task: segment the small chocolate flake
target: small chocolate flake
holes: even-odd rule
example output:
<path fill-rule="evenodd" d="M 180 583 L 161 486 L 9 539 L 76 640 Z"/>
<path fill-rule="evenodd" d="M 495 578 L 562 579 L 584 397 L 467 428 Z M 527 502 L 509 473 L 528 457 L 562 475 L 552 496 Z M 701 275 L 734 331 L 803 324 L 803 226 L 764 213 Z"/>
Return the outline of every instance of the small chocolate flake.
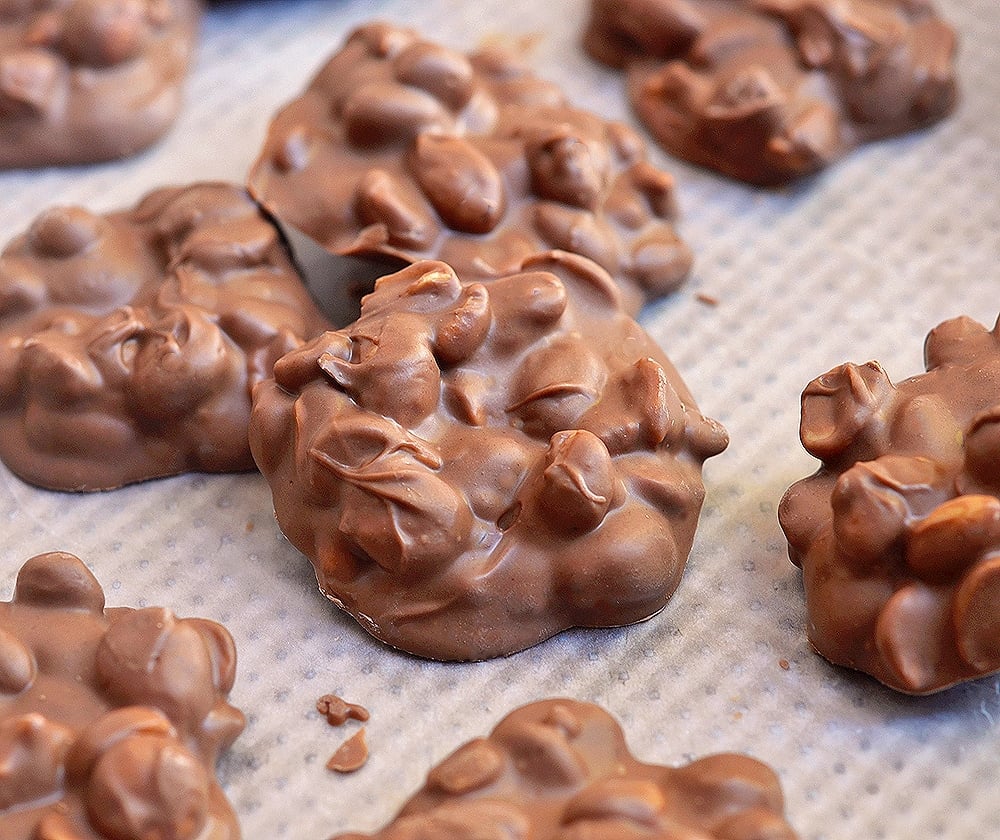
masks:
<path fill-rule="evenodd" d="M 370 714 L 367 709 L 362 706 L 349 703 L 338 696 L 333 694 L 326 694 L 317 700 L 316 709 L 320 714 L 325 716 L 330 726 L 341 726 L 349 719 L 365 722 L 369 720 Z"/>
<path fill-rule="evenodd" d="M 365 735 L 365 729 L 361 728 L 352 736 L 342 743 L 327 763 L 327 769 L 341 773 L 349 773 L 358 770 L 366 763 L 368 756 L 368 750 Z"/>

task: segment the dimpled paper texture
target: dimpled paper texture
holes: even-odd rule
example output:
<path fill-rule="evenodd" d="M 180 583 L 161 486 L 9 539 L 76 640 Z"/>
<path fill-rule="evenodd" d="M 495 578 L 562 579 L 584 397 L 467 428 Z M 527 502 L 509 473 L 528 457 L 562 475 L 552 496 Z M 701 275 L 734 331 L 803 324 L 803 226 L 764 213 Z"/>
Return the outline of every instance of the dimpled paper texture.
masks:
<path fill-rule="evenodd" d="M 239 672 L 231 700 L 246 711 L 249 725 L 219 769 L 248 838 L 323 838 L 342 830 L 373 830 L 389 819 L 437 761 L 523 703 L 555 694 L 601 703 L 619 718 L 639 759 L 670 765 L 722 750 L 745 751 L 775 767 L 785 787 L 788 817 L 804 838 L 988 838 L 1000 824 L 1000 679 L 986 678 L 924 699 L 897 695 L 867 677 L 831 666 L 808 649 L 800 572 L 789 563 L 775 511 L 783 490 L 817 466 L 797 442 L 799 395 L 808 381 L 843 361 L 880 360 L 894 381 L 921 372 L 923 336 L 945 318 L 965 314 L 991 326 L 1000 310 L 1000 9 L 995 0 L 938 0 L 937 9 L 959 30 L 961 102 L 955 115 L 929 131 L 864 147 L 810 182 L 782 192 L 762 192 L 653 153 L 677 179 L 682 216 L 679 229 L 696 253 L 695 273 L 678 294 L 646 309 L 639 319 L 674 360 L 706 414 L 722 420 L 732 436 L 730 449 L 706 465 L 707 500 L 687 571 L 667 609 L 641 626 L 566 633 L 520 655 L 481 664 L 444 665 L 418 660 L 383 647 L 318 594 L 310 564 L 282 538 L 273 520 L 268 488 L 260 476 L 186 476 L 96 495 L 67 495 L 36 490 L 0 469 L 0 580 L 9 599 L 16 570 L 28 556 L 55 549 L 73 551 L 91 566 L 107 590 L 109 604 L 160 605 L 225 622 L 239 646 Z M 233 0 L 207 12 L 199 58 L 180 119 L 166 139 L 148 153 L 122 163 L 84 168 L 0 174 L 0 232 L 6 241 L 52 203 L 81 203 L 99 211 L 130 205 L 154 186 L 203 179 L 243 179 L 274 110 L 298 92 L 354 25 L 375 15 L 416 27 L 427 36 L 462 50 L 496 39 L 523 46 L 540 74 L 563 85 L 574 103 L 631 122 L 620 76 L 589 61 L 579 47 L 584 0 L 528 0 L 341 2 L 334 0 Z M 334 730 L 314 712 L 315 700 L 330 691 L 370 708 L 368 765 L 349 777 L 330 773 L 323 764 L 357 724 Z"/>

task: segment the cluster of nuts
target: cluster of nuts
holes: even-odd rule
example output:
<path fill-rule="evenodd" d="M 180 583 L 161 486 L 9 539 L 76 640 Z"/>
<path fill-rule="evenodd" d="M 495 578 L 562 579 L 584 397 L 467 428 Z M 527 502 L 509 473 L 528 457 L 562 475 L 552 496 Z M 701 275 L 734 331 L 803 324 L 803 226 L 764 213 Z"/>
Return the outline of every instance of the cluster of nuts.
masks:
<path fill-rule="evenodd" d="M 5 119 L 44 113 L 53 104 L 65 82 L 68 67 L 91 67 L 103 70 L 135 59 L 147 49 L 155 31 L 169 24 L 173 13 L 171 3 L 163 0 L 73 0 L 68 3 L 49 0 L 44 10 L 31 9 L 30 25 L 24 30 L 21 42 L 16 49 L 6 48 L 0 59 L 0 118 Z M 0 6 L 0 27 L 6 23 L 19 24 L 29 13 L 24 4 L 8 0 Z"/>
<path fill-rule="evenodd" d="M 355 324 L 318 338 L 277 361 L 273 380 L 255 390 L 249 437 L 259 467 L 271 485 L 279 523 L 287 536 L 315 563 L 321 587 L 385 642 L 438 659 L 479 659 L 519 650 L 570 626 L 608 626 L 633 622 L 659 611 L 680 580 L 703 496 L 701 463 L 724 448 L 728 439 L 719 425 L 701 415 L 673 367 L 639 326 L 620 309 L 620 292 L 605 271 L 581 257 L 556 252 L 529 260 L 520 271 L 484 284 L 463 282 L 445 263 L 420 263 L 379 280 Z M 387 588 L 407 591 L 406 599 L 381 596 Z M 407 603 L 422 605 L 422 613 L 410 614 Z"/>
<path fill-rule="evenodd" d="M 813 173 L 858 143 L 911 130 L 938 120 L 954 106 L 956 98 L 952 61 L 956 36 L 924 0 L 892 0 L 882 3 L 853 0 L 831 3 L 791 0 L 700 2 L 696 0 L 595 0 L 585 44 L 595 58 L 617 67 L 637 63 L 630 82 L 633 105 L 654 134 L 672 152 L 750 182 L 772 185 Z"/>
<path fill-rule="evenodd" d="M 0 52 L 0 169 L 99 161 L 124 157 L 150 145 L 170 126 L 180 105 L 180 87 L 192 52 L 200 6 L 199 0 L 0 0 L 0 27 L 4 40 Z"/>
<path fill-rule="evenodd" d="M 429 837 L 478 836 L 526 840 L 535 836 L 565 840 L 614 840 L 625 837 L 673 838 L 682 836 L 710 840 L 743 840 L 747 838 L 793 840 L 796 836 L 783 817 L 783 799 L 777 777 L 767 766 L 740 754 L 711 755 L 676 769 L 639 763 L 630 753 L 617 722 L 597 706 L 570 700 L 547 700 L 524 706 L 505 717 L 487 738 L 475 740 L 458 749 L 430 772 L 425 787 L 409 800 L 397 818 L 378 833 L 341 835 L 337 840 L 416 840 Z"/>
<path fill-rule="evenodd" d="M 803 395 L 801 435 L 805 448 L 824 462 L 817 474 L 791 487 L 781 505 L 780 519 L 791 546 L 792 559 L 803 567 L 810 618 L 810 640 L 830 660 L 867 671 L 897 690 L 923 694 L 1000 669 L 1000 641 L 995 633 L 1000 614 L 1000 400 L 1000 330 L 989 331 L 967 317 L 943 323 L 930 334 L 926 347 L 927 373 L 893 385 L 878 364 L 840 366 L 811 383 Z"/>
<path fill-rule="evenodd" d="M 234 471 L 254 468 L 245 433 L 253 384 L 270 374 L 275 360 L 327 326 L 311 301 L 275 230 L 243 191 L 220 183 L 163 189 L 148 195 L 134 210 L 102 216 L 77 208 L 48 209 L 0 256 L 0 426 L 4 431 L 0 454 L 13 470 L 35 484 L 61 489 L 92 490 L 189 470 Z M 108 460 L 106 452 L 117 451 L 121 457 Z"/>
<path fill-rule="evenodd" d="M 226 701 L 235 676 L 235 651 L 231 637 L 222 626 L 202 619 L 178 619 L 168 610 L 157 608 L 104 610 L 104 592 L 85 566 L 74 556 L 56 552 L 31 558 L 20 570 L 13 601 L 0 603 L 0 767 L 4 784 L 0 788 L 0 810 L 4 811 L 5 836 L 57 840 L 145 840 L 151 837 L 197 840 L 238 836 L 237 820 L 220 793 L 212 769 L 218 755 L 243 730 L 243 715 Z"/>
<path fill-rule="evenodd" d="M 628 307 L 635 312 L 646 299 L 674 291 L 691 269 L 691 253 L 674 231 L 673 179 L 647 162 L 645 143 L 628 127 L 569 106 L 555 86 L 536 78 L 520 60 L 495 49 L 466 56 L 421 39 L 413 31 L 372 23 L 354 32 L 342 50 L 320 71 L 303 96 L 286 106 L 273 121 L 265 147 L 250 177 L 251 190 L 279 219 L 303 231 L 332 251 L 344 254 L 385 254 L 411 261 L 422 257 L 442 259 L 467 278 L 489 279 L 513 271 L 528 256 L 554 248 L 570 250 L 595 260 L 622 285 Z"/>

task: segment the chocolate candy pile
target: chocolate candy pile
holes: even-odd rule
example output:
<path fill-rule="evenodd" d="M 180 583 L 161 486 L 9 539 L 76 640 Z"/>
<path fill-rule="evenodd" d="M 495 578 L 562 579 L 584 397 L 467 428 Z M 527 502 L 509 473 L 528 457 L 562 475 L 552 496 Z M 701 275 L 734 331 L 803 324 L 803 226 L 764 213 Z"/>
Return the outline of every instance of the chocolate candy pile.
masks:
<path fill-rule="evenodd" d="M 249 177 L 250 190 L 279 220 L 304 232 L 333 253 L 345 255 L 387 255 L 404 259 L 435 258 L 447 262 L 465 279 L 489 279 L 517 270 L 526 257 L 551 249 L 564 249 L 589 257 L 611 273 L 622 289 L 625 306 L 633 313 L 649 299 L 674 291 L 688 275 L 692 254 L 673 229 L 676 214 L 672 177 L 646 161 L 646 145 L 630 128 L 568 105 L 560 89 L 538 78 L 513 54 L 495 49 L 465 55 L 422 39 L 414 31 L 377 22 L 360 27 L 321 69 L 302 95 L 281 109 L 271 125 L 265 146 Z"/>
<path fill-rule="evenodd" d="M 962 317 L 939 325 L 928 337 L 925 349 L 928 372 L 894 385 L 878 364 L 840 366 L 812 382 L 803 394 L 801 434 L 804 447 L 823 462 L 819 472 L 793 486 L 781 501 L 780 522 L 789 540 L 792 559 L 803 569 L 810 620 L 810 641 L 821 654 L 833 662 L 866 671 L 899 691 L 929 693 L 1000 669 L 1000 325 L 991 330 Z"/>
<path fill-rule="evenodd" d="M 712 840 L 792 840 L 797 836 L 783 817 L 783 797 L 777 777 L 766 765 L 742 755 L 718 753 L 677 768 L 642 764 L 630 754 L 619 726 L 601 707 L 562 698 L 536 702 L 512 712 L 486 737 L 466 743 L 429 772 L 426 785 L 405 804 L 396 818 L 382 830 L 371 835 L 345 834 L 333 840 L 415 840 L 432 837 L 547 838 L 554 840 L 687 837 Z"/>
<path fill-rule="evenodd" d="M 861 143 L 909 131 L 936 122 L 951 111 L 957 99 L 954 72 L 955 34 L 925 0 L 594 0 L 584 44 L 591 55 L 609 65 L 628 67 L 629 97 L 636 113 L 665 149 L 678 156 L 754 184 L 777 185 L 816 172 Z"/>
<path fill-rule="evenodd" d="M 226 701 L 235 677 L 235 648 L 224 627 L 205 619 L 179 619 L 162 607 L 105 609 L 104 594 L 98 582 L 78 558 L 60 551 L 33 557 L 20 569 L 12 602 L 0 602 L 0 834 L 7 840 L 143 840 L 155 837 L 179 840 L 238 839 L 238 823 L 214 776 L 216 757 L 243 731 L 244 716 Z"/>
<path fill-rule="evenodd" d="M 34 484 L 59 490 L 97 490 L 187 471 L 229 472 L 254 469 L 246 436 L 252 386 L 270 374 L 275 360 L 329 326 L 313 304 L 276 230 L 242 189 L 224 184 L 202 184 L 184 188 L 164 188 L 148 195 L 133 210 L 97 215 L 72 206 L 47 210 L 0 254 L 0 457 L 18 475 Z"/>
<path fill-rule="evenodd" d="M 680 580 L 704 494 L 700 476 L 702 460 L 723 450 L 729 440 L 719 424 L 702 416 L 672 365 L 620 305 L 619 291 L 605 271 L 584 258 L 557 252 L 529 259 L 519 271 L 484 284 L 466 282 L 444 263 L 422 262 L 379 280 L 358 321 L 341 331 L 327 333 L 277 362 L 274 378 L 256 388 L 249 435 L 255 457 L 272 490 L 278 523 L 292 542 L 314 562 L 321 589 L 383 642 L 435 659 L 482 659 L 513 653 L 570 626 L 615 626 L 647 618 L 662 608 Z"/>
<path fill-rule="evenodd" d="M 183 83 L 194 51 L 200 7 L 200 0 L 0 0 L 0 168 L 30 167 L 111 160 L 136 153 L 160 138 L 173 122 L 181 104 Z"/>
<path fill-rule="evenodd" d="M 0 457 L 19 475 L 43 487 L 91 491 L 185 471 L 232 471 L 252 468 L 247 428 L 252 393 L 286 352 L 273 380 L 256 391 L 255 457 L 271 484 L 282 530 L 316 565 L 321 588 L 379 638 L 411 652 L 442 659 L 481 659 L 518 651 L 570 626 L 613 626 L 645 619 L 663 607 L 680 580 L 703 498 L 700 464 L 728 443 L 722 427 L 702 416 L 676 371 L 629 315 L 648 295 L 673 289 L 688 271 L 690 256 L 673 231 L 672 179 L 646 162 L 644 142 L 626 127 L 569 106 L 555 87 L 534 77 L 519 59 L 496 49 L 463 56 L 389 24 L 371 23 L 356 30 L 301 96 L 279 113 L 249 182 L 274 214 L 338 254 L 392 256 L 410 262 L 428 253 L 452 261 L 383 278 L 358 320 L 339 333 L 327 333 L 284 249 L 279 229 L 235 186 L 204 184 L 155 191 L 133 210 L 97 216 L 77 207 L 49 210 L 0 256 Z M 288 395 L 314 383 L 301 405 Z M 301 407 L 319 399 L 322 408 L 304 418 Z"/>
<path fill-rule="evenodd" d="M 69 206 L 44 211 L 0 256 L 0 458 L 27 482 L 59 490 L 99 490 L 186 471 L 262 470 L 282 532 L 313 563 L 321 590 L 381 642 L 436 660 L 476 660 L 512 654 L 572 626 L 611 627 L 647 619 L 665 606 L 680 581 L 703 500 L 702 463 L 729 443 L 720 424 L 702 415 L 675 368 L 632 317 L 645 302 L 678 289 L 693 260 L 677 233 L 673 177 L 650 164 L 644 140 L 628 127 L 574 107 L 515 56 L 493 47 L 462 55 L 386 22 L 357 28 L 303 91 L 277 114 L 247 184 L 203 183 L 154 191 L 133 209 L 100 215 Z M 802 442 L 824 465 L 786 493 L 779 516 L 805 580 L 812 644 L 831 661 L 866 671 L 901 692 L 926 693 L 1000 669 L 1000 332 L 958 319 L 931 333 L 926 374 L 893 386 L 877 364 L 842 366 L 811 383 L 803 398 Z M 56 552 L 29 560 L 0 618 L 0 833 L 18 840 L 203 840 L 239 837 L 235 818 L 214 777 L 213 762 L 244 725 L 227 698 L 236 669 L 232 641 L 221 626 L 155 609 L 105 611 L 102 589 L 77 558 Z M 598 60 L 627 69 L 633 106 L 654 135 L 675 154 L 755 184 L 775 185 L 815 172 L 859 143 L 931 124 L 954 106 L 954 35 L 924 0 L 595 0 L 584 45 Z M 775 774 L 747 756 L 712 756 L 679 769 L 642 765 L 629 754 L 617 724 L 599 708 L 563 699 L 525 706 L 444 761 L 381 837 L 621 838 L 630 836 L 793 839 Z M 134 152 L 156 139 L 175 113 L 198 8 L 186 0 L 56 0 L 32 4 L 0 2 L 0 167 L 106 159 Z M 285 247 L 310 237 L 333 258 L 394 259 L 406 267 L 378 279 L 355 320 L 334 331 L 307 294 L 313 278 Z"/>

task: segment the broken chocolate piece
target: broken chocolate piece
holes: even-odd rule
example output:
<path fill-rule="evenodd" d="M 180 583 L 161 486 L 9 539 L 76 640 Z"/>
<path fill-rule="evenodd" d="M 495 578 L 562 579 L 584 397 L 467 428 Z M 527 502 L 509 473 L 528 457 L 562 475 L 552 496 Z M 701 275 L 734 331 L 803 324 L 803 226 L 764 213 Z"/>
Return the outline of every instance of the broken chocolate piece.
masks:
<path fill-rule="evenodd" d="M 274 119 L 264 148 L 249 177 L 250 191 L 279 219 L 338 255 L 395 257 L 410 262 L 423 258 L 442 259 L 467 279 L 489 279 L 512 272 L 530 255 L 556 248 L 585 255 L 605 267 L 621 287 L 626 307 L 635 312 L 646 300 L 675 290 L 691 267 L 691 252 L 676 234 L 673 179 L 647 162 L 645 143 L 628 127 L 568 105 L 559 89 L 533 76 L 518 58 L 493 48 L 466 56 L 420 38 L 414 31 L 374 22 L 356 30 L 317 75 L 302 96 L 288 104 Z"/>
<path fill-rule="evenodd" d="M 340 773 L 351 773 L 360 769 L 366 762 L 368 758 L 368 751 L 365 734 L 365 729 L 361 728 L 353 735 L 343 742 L 326 764 L 327 769 Z"/>
<path fill-rule="evenodd" d="M 204 619 L 180 619 L 162 607 L 105 609 L 102 587 L 77 557 L 56 551 L 28 560 L 19 572 L 12 602 L 0 602 L 0 815 L 0 835 L 6 840 L 144 840 L 151 837 L 185 840 L 240 837 L 238 823 L 215 778 L 214 767 L 219 755 L 243 730 L 244 716 L 226 701 L 235 677 L 235 648 L 224 627 Z"/>
<path fill-rule="evenodd" d="M 809 614 L 809 637 L 816 650 L 832 662 L 861 670 L 899 691 L 921 695 L 1000 670 L 1000 433 L 1000 325 L 989 331 L 967 317 L 944 322 L 929 334 L 925 348 L 927 372 L 894 385 L 877 363 L 841 365 L 809 384 L 802 397 L 801 439 L 806 449 L 823 462 L 819 471 L 789 488 L 778 512 L 789 543 L 791 560 L 802 568 Z"/>
<path fill-rule="evenodd" d="M 270 375 L 273 361 L 329 326 L 316 309 L 290 261 L 279 234 L 242 189 L 223 183 L 155 190 L 133 209 L 99 216 L 76 206 L 48 209 L 0 254 L 0 456 L 13 472 L 33 484 L 60 490 L 98 490 L 186 471 L 231 472 L 254 469 L 246 435 L 253 384 Z"/>
<path fill-rule="evenodd" d="M 41 0 L 37 2 L 0 4 L 0 169 L 104 161 L 128 156 L 152 144 L 171 126 L 180 107 L 183 85 L 193 53 L 201 7 L 198 0 Z"/>
<path fill-rule="evenodd" d="M 326 718 L 330 726 L 341 726 L 349 719 L 364 722 L 369 720 L 370 714 L 365 707 L 347 702 L 338 696 L 331 694 L 327 694 L 320 697 L 316 704 L 317 711 Z"/>
<path fill-rule="evenodd" d="M 593 0 L 591 18 L 583 43 L 591 55 L 606 64 L 628 67 L 630 101 L 641 119 L 665 149 L 678 156 L 754 184 L 777 185 L 816 172 L 861 143 L 914 130 L 940 120 L 954 108 L 957 97 L 953 63 L 956 43 L 954 31 L 934 13 L 928 0 L 604 0 Z"/>
<path fill-rule="evenodd" d="M 512 712 L 487 736 L 460 747 L 429 773 L 426 784 L 408 801 L 390 825 L 370 835 L 344 834 L 334 840 L 397 840 L 436 837 L 526 838 L 541 840 L 652 838 L 703 838 L 707 840 L 795 840 L 797 835 L 783 817 L 784 801 L 778 777 L 766 764 L 737 753 L 711 755 L 676 768 L 641 763 L 630 754 L 618 723 L 600 707 L 568 699 L 538 701 Z"/>
<path fill-rule="evenodd" d="M 729 442 L 720 424 L 703 417 L 672 364 L 620 306 L 620 292 L 604 269 L 579 256 L 555 252 L 530 259 L 518 271 L 485 284 L 465 281 L 443 262 L 422 262 L 379 280 L 358 321 L 341 331 L 327 333 L 275 363 L 274 378 L 256 387 L 249 436 L 256 461 L 271 486 L 277 519 L 286 536 L 314 563 L 321 590 L 380 640 L 412 653 L 444 660 L 477 660 L 516 652 L 571 626 L 612 627 L 646 619 L 662 608 L 680 580 L 702 502 L 701 464 Z"/>

